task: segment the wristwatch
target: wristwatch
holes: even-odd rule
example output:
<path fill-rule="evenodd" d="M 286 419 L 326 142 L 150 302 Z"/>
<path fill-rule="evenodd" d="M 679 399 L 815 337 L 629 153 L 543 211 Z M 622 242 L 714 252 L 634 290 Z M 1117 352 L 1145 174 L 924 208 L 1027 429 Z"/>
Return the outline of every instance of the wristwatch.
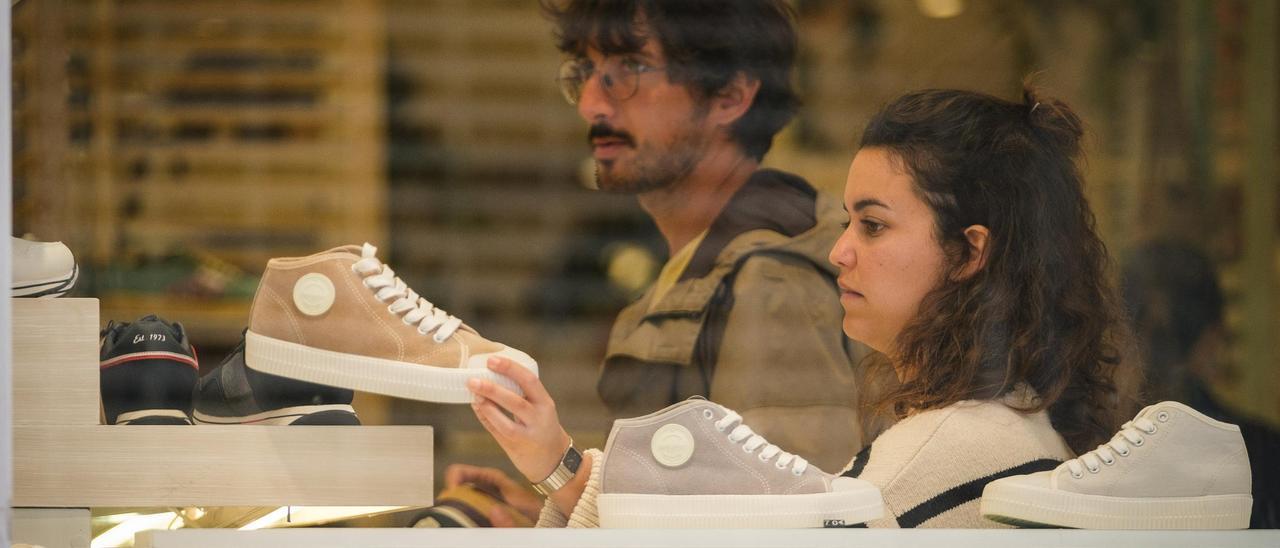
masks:
<path fill-rule="evenodd" d="M 548 496 L 563 487 L 576 475 L 582 462 L 582 455 L 573 445 L 571 438 L 569 446 L 555 469 L 543 480 L 532 485 L 535 491 L 544 496 Z"/>

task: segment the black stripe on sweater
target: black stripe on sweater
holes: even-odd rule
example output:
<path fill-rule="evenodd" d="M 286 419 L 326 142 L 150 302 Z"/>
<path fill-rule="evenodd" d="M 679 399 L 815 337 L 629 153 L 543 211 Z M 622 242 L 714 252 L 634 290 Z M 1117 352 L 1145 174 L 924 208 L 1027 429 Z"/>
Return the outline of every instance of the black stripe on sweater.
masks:
<path fill-rule="evenodd" d="M 971 501 L 979 499 L 987 483 L 1002 478 L 1050 470 L 1057 467 L 1062 461 L 1051 459 L 1037 459 L 985 477 L 979 478 L 951 488 L 908 510 L 897 517 L 898 525 L 903 528 L 914 528 L 943 513 Z"/>
<path fill-rule="evenodd" d="M 842 474 L 842 476 L 855 478 L 859 477 L 865 467 L 871 451 L 871 446 L 868 445 L 854 457 L 853 463 L 850 469 Z"/>

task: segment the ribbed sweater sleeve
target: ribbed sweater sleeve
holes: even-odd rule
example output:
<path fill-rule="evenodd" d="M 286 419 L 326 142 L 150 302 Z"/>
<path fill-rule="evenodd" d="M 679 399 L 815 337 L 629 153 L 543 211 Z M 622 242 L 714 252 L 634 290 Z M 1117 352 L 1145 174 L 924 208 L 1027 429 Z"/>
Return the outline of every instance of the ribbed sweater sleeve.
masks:
<path fill-rule="evenodd" d="M 599 527 L 599 521 L 597 509 L 597 500 L 600 490 L 600 479 L 603 462 L 603 453 L 597 449 L 587 449 L 584 454 L 590 456 L 592 464 L 587 483 L 582 494 L 570 515 L 566 517 L 548 498 L 545 502 L 536 526 L 552 528 L 566 527 L 575 528 L 592 528 Z"/>

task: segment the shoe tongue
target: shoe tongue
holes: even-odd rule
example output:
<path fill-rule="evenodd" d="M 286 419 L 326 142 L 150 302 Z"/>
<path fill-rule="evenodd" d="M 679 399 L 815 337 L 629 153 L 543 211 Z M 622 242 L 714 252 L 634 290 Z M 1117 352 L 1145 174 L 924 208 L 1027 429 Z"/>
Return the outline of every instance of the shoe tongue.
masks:
<path fill-rule="evenodd" d="M 1152 404 L 1145 407 L 1135 416 L 1135 420 L 1138 418 L 1145 418 L 1151 420 L 1156 420 L 1157 409 L 1162 407 L 1166 408 L 1170 407 L 1185 408 L 1182 404 L 1172 401 L 1165 401 Z"/>
<path fill-rule="evenodd" d="M 729 408 L 708 399 L 701 395 L 694 395 L 687 398 L 683 403 L 687 405 L 691 405 L 705 403 L 716 409 L 721 415 L 727 415 L 731 413 L 737 413 Z"/>
<path fill-rule="evenodd" d="M 1152 404 L 1144 408 L 1137 414 L 1135 418 L 1146 418 L 1150 420 L 1157 420 L 1158 410 L 1165 410 L 1176 409 L 1181 411 L 1186 414 L 1195 416 L 1198 415 L 1203 416 L 1203 414 L 1191 407 L 1178 401 L 1169 400 Z"/>
<path fill-rule="evenodd" d="M 1144 407 L 1134 418 L 1135 420 L 1139 418 L 1151 418 L 1158 404 L 1154 404 Z"/>

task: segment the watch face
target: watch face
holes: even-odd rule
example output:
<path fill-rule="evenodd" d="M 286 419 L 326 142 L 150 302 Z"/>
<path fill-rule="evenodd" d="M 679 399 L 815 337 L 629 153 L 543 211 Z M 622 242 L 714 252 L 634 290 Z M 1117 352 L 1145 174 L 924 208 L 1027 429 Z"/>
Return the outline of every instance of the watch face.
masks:
<path fill-rule="evenodd" d="M 582 455 L 576 448 L 570 447 L 563 459 L 562 463 L 570 472 L 575 473 L 577 472 L 582 462 Z"/>

